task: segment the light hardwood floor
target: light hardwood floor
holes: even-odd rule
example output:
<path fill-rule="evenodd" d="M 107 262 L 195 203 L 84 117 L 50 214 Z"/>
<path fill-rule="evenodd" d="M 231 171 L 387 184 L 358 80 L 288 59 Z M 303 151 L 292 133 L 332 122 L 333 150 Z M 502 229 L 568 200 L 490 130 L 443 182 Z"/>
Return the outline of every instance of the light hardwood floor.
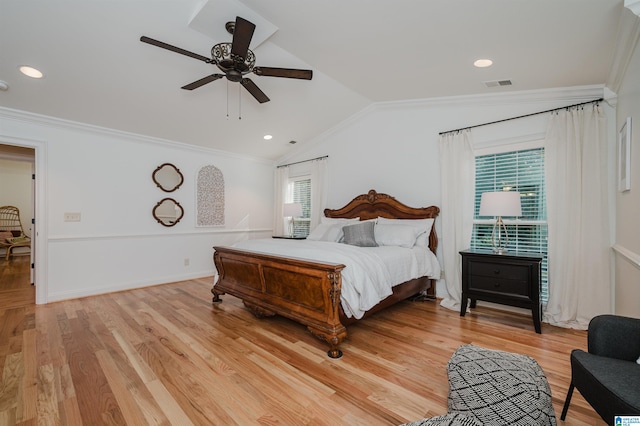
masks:
<path fill-rule="evenodd" d="M 211 279 L 200 279 L 44 305 L 34 306 L 33 299 L 19 301 L 4 292 L 24 288 L 16 269 L 28 275 L 28 260 L 17 258 L 0 265 L 0 425 L 146 425 L 254 425 L 392 425 L 446 413 L 448 388 L 445 365 L 457 346 L 466 343 L 531 355 L 541 364 L 550 383 L 558 420 L 570 378 L 569 355 L 572 348 L 586 348 L 586 332 L 555 328 L 543 323 L 542 335 L 535 334 L 530 317 L 481 307 L 463 318 L 433 302 L 404 302 L 348 328 L 349 336 L 341 346 L 345 356 L 337 360 L 327 358 L 325 345 L 308 333 L 304 327 L 282 318 L 255 319 L 236 298 L 225 296 L 221 304 L 211 305 Z M 565 425 L 605 425 L 576 391 Z"/>

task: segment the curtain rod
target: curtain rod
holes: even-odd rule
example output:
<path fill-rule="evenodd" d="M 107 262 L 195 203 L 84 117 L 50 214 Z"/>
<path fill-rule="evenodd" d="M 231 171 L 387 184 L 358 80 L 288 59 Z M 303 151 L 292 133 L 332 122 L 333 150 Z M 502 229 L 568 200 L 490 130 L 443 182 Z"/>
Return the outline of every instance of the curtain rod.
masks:
<path fill-rule="evenodd" d="M 276 168 L 280 168 L 287 167 L 293 165 L 299 164 L 312 161 L 324 159 L 329 157 L 330 156 L 326 155 L 324 156 L 323 156 L 307 160 L 304 160 L 287 164 L 277 166 Z"/>
<path fill-rule="evenodd" d="M 603 98 L 596 99 L 572 105 L 556 108 L 544 111 L 537 112 L 519 116 L 495 121 L 461 128 L 438 133 L 443 136 L 443 134 L 457 132 L 462 130 L 474 128 L 503 122 L 527 117 L 552 112 L 558 111 L 562 109 L 567 109 L 584 105 L 592 103 L 598 103 L 603 101 Z"/>

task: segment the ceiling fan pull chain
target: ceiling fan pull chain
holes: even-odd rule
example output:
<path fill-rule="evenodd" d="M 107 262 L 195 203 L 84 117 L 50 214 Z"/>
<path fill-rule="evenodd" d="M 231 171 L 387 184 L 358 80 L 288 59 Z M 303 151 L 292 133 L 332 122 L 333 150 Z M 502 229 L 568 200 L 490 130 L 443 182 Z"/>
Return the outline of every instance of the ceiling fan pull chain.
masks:
<path fill-rule="evenodd" d="M 241 120 L 242 119 L 241 114 L 241 94 L 240 85 L 238 85 L 238 95 L 239 99 L 238 103 L 239 109 L 239 120 Z"/>
<path fill-rule="evenodd" d="M 227 95 L 226 98 L 226 119 L 229 120 L 229 83 L 227 79 L 226 86 Z"/>

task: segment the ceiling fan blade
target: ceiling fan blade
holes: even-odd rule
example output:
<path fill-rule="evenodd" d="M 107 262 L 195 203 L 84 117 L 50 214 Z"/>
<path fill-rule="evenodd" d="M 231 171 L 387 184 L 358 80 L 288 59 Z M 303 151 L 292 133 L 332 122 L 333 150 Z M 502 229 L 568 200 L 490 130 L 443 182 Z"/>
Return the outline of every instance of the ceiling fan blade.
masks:
<path fill-rule="evenodd" d="M 191 83 L 186 85 L 182 87 L 182 89 L 189 90 L 193 90 L 202 86 L 206 84 L 214 81 L 223 77 L 225 76 L 221 74 L 213 74 L 208 76 Z"/>
<path fill-rule="evenodd" d="M 256 26 L 251 22 L 240 17 L 236 17 L 235 26 L 233 32 L 233 36 L 231 54 L 245 59 L 246 58 L 250 43 Z"/>
<path fill-rule="evenodd" d="M 259 67 L 255 66 L 253 71 L 256 75 L 263 76 L 281 77 L 311 80 L 313 74 L 312 70 L 291 69 L 285 68 Z"/>
<path fill-rule="evenodd" d="M 187 56 L 209 63 L 213 62 L 211 59 L 201 55 L 171 45 L 142 35 L 140 41 L 162 48 L 181 54 Z"/>
<path fill-rule="evenodd" d="M 257 86 L 253 81 L 247 78 L 243 78 L 241 83 L 254 98 L 260 103 L 264 103 L 270 101 L 270 100 Z"/>

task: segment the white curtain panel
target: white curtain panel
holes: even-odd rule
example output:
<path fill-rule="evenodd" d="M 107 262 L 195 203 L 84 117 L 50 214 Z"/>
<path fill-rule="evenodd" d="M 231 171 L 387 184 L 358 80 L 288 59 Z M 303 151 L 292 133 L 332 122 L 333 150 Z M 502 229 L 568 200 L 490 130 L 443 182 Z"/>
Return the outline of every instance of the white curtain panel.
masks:
<path fill-rule="evenodd" d="M 548 125 L 545 144 L 545 170 L 547 205 L 548 233 L 549 300 L 543 316 L 545 322 L 558 326 L 580 329 L 586 329 L 590 320 L 596 315 L 610 312 L 610 248 L 608 202 L 606 118 L 601 106 L 590 104 L 582 107 L 561 110 L 552 114 Z"/>
<path fill-rule="evenodd" d="M 453 310 L 459 310 L 461 302 L 461 257 L 459 252 L 469 248 L 473 229 L 474 198 L 475 188 L 475 160 L 472 143 L 471 133 L 469 129 L 461 131 L 448 133 L 441 135 L 439 140 L 440 150 L 442 202 L 440 216 L 441 220 L 442 234 L 440 239 L 443 257 L 444 277 L 448 294 L 443 299 L 440 305 Z"/>
<path fill-rule="evenodd" d="M 285 231 L 283 215 L 283 206 L 286 201 L 289 175 L 288 167 L 281 167 L 275 169 L 274 186 L 274 222 L 273 226 L 274 230 L 274 235 L 284 235 Z"/>
<path fill-rule="evenodd" d="M 311 167 L 311 177 L 310 228 L 308 229 L 312 230 L 320 223 L 321 219 L 324 215 L 324 210 L 327 204 L 328 176 L 327 170 L 328 166 L 328 161 L 326 157 L 321 159 L 313 160 Z"/>

